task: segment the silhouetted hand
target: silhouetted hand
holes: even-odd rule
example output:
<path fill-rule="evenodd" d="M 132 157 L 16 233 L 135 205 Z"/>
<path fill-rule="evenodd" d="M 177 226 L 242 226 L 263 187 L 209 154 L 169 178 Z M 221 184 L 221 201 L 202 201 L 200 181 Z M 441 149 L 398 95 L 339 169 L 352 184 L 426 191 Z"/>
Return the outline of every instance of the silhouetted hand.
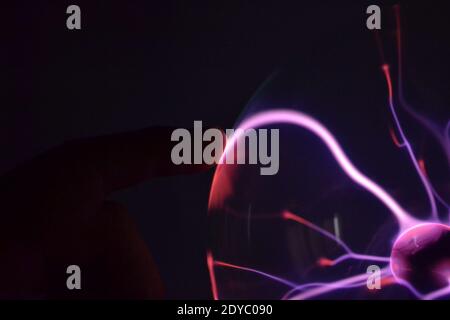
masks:
<path fill-rule="evenodd" d="M 81 140 L 68 143 L 47 152 L 0 178 L 0 298 L 22 299 L 71 298 L 134 299 L 163 298 L 163 286 L 156 267 L 148 250 L 123 205 L 108 200 L 108 196 L 113 192 L 155 177 L 203 171 L 209 167 L 202 165 L 173 165 L 170 158 L 172 143 L 169 138 L 173 129 L 156 127 L 140 131 Z M 73 264 L 81 267 L 81 290 L 68 290 L 66 286 L 66 268 Z"/>

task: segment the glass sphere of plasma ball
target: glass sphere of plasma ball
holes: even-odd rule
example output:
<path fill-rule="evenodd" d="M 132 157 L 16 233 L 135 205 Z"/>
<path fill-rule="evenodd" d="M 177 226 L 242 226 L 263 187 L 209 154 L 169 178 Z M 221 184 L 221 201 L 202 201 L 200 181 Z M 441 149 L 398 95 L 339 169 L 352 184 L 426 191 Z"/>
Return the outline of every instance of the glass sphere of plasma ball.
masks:
<path fill-rule="evenodd" d="M 261 164 L 218 164 L 210 192 L 208 219 L 210 227 L 208 255 L 210 259 L 209 267 L 215 293 L 219 299 L 285 299 L 301 297 L 303 293 L 347 279 L 360 276 L 359 280 L 344 284 L 335 290 L 326 290 L 322 293 L 313 295 L 312 299 L 415 299 L 411 292 L 387 279 L 382 280 L 382 289 L 370 290 L 367 285 L 368 271 L 374 265 L 383 270 L 389 269 L 389 260 L 393 244 L 398 234 L 399 226 L 390 212 L 383 204 L 365 189 L 354 183 L 338 164 L 328 148 L 318 136 L 309 130 L 289 123 L 274 122 L 254 129 L 279 129 L 279 171 L 273 176 L 261 176 Z M 284 78 L 268 81 L 251 100 L 237 122 L 237 126 L 253 116 L 268 110 L 296 110 L 309 115 L 320 122 L 332 133 L 347 155 L 361 171 L 381 182 L 395 181 L 397 172 L 395 166 L 406 167 L 400 161 L 391 163 L 389 168 L 378 160 L 382 154 L 389 158 L 397 151 L 386 138 L 386 126 L 367 126 L 373 118 L 369 111 L 366 119 L 360 119 L 361 113 L 353 114 L 356 107 L 337 94 L 324 97 L 319 90 L 309 92 L 300 90 L 295 86 L 285 86 L 289 79 Z M 381 257 L 379 261 L 350 258 L 334 263 L 339 258 L 347 254 L 349 250 L 357 254 Z M 366 140 L 376 141 L 381 136 L 379 144 L 368 147 Z M 403 181 L 408 187 L 411 183 Z"/>

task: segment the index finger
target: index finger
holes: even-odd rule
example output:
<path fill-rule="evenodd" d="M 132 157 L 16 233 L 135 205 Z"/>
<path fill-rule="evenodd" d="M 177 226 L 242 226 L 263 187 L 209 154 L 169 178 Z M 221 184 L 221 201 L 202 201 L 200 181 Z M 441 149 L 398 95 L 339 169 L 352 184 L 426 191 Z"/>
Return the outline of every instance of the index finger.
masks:
<path fill-rule="evenodd" d="M 61 216 L 61 212 L 73 217 L 72 213 L 83 216 L 82 212 L 91 213 L 100 208 L 106 196 L 113 191 L 133 185 L 155 177 L 200 172 L 207 170 L 210 166 L 203 164 L 185 164 L 175 165 L 171 159 L 171 151 L 176 142 L 171 142 L 172 127 L 151 127 L 147 129 L 73 141 L 48 151 L 7 174 L 0 179 L 0 191 L 5 206 L 9 207 L 16 212 L 34 212 L 33 219 L 39 219 L 40 215 L 49 216 Z"/>
<path fill-rule="evenodd" d="M 86 163 L 92 166 L 97 171 L 101 178 L 104 191 L 107 193 L 133 185 L 155 177 L 168 176 L 182 174 L 187 174 L 206 171 L 211 166 L 204 164 L 174 164 L 171 158 L 171 151 L 176 142 L 171 141 L 171 135 L 174 129 L 171 127 L 151 127 L 142 130 L 104 136 L 80 140 L 67 144 L 66 148 L 68 153 L 75 153 L 75 162 L 77 158 L 82 159 L 82 163 Z"/>

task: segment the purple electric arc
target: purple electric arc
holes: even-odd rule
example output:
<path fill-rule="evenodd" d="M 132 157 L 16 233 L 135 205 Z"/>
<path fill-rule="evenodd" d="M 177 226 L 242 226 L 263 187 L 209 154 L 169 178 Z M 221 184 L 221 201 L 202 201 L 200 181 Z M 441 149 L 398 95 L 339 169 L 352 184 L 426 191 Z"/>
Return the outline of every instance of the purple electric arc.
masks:
<path fill-rule="evenodd" d="M 397 27 L 398 65 L 396 99 L 394 99 L 394 88 L 389 66 L 382 58 L 382 69 L 388 89 L 388 105 L 394 121 L 395 129 L 390 132 L 395 144 L 405 150 L 422 184 L 430 206 L 430 216 L 426 219 L 419 219 L 409 212 L 384 188 L 355 166 L 339 143 L 337 138 L 318 120 L 300 111 L 285 109 L 272 109 L 252 115 L 239 124 L 240 129 L 255 128 L 278 124 L 294 125 L 308 131 L 316 136 L 326 147 L 343 172 L 354 182 L 381 202 L 390 212 L 398 224 L 398 232 L 394 239 L 389 256 L 378 256 L 354 251 L 350 246 L 337 236 L 286 208 L 274 217 L 282 219 L 288 223 L 298 223 L 334 242 L 341 248 L 342 255 L 333 258 L 321 257 L 317 262 L 317 266 L 324 268 L 333 268 L 344 261 L 355 260 L 379 264 L 383 285 L 399 285 L 408 289 L 413 296 L 419 299 L 441 299 L 450 297 L 450 232 L 449 205 L 433 186 L 426 171 L 424 161 L 417 156 L 413 145 L 408 141 L 406 133 L 403 129 L 394 102 L 398 100 L 401 107 L 410 113 L 421 123 L 426 123 L 425 128 L 430 130 L 443 148 L 445 156 L 450 154 L 449 121 L 444 129 L 434 124 L 411 109 L 404 96 L 401 72 L 402 68 L 400 20 L 399 6 L 395 6 Z M 287 287 L 286 293 L 280 298 L 297 300 L 315 298 L 334 291 L 351 288 L 364 288 L 367 284 L 367 273 L 355 274 L 331 281 L 299 283 L 247 266 L 242 266 L 233 262 L 217 260 L 209 250 L 207 256 L 207 264 L 210 275 L 213 297 L 220 300 L 220 289 L 217 284 L 215 272 L 215 268 L 225 268 L 253 273 Z M 222 206 L 222 199 L 229 191 L 230 178 L 224 169 L 227 153 L 234 149 L 235 143 L 240 138 L 239 133 L 229 139 L 214 176 L 210 192 L 209 209 Z M 447 211 L 440 211 L 438 203 Z"/>

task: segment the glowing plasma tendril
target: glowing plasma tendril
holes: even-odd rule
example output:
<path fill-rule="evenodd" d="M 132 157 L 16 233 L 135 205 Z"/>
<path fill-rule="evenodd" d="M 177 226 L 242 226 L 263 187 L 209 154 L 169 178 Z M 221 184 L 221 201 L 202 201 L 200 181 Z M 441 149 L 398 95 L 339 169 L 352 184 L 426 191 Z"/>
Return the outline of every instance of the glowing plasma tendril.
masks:
<path fill-rule="evenodd" d="M 450 230 L 450 228 L 440 221 L 436 204 L 436 200 L 440 202 L 449 210 L 450 206 L 438 195 L 428 178 L 423 160 L 417 158 L 411 145 L 408 140 L 399 120 L 395 107 L 392 81 L 388 64 L 383 61 L 382 70 L 386 81 L 388 92 L 388 103 L 399 139 L 392 129 L 391 134 L 394 142 L 398 147 L 405 148 L 413 166 L 424 187 L 430 206 L 430 220 L 423 221 L 415 218 L 409 213 L 384 189 L 354 166 L 336 139 L 326 127 L 318 121 L 305 113 L 293 110 L 270 110 L 255 114 L 239 124 L 238 128 L 242 129 L 229 139 L 219 163 L 224 164 L 228 152 L 232 151 L 236 142 L 245 129 L 265 126 L 279 123 L 295 125 L 309 131 L 315 135 L 323 142 L 334 158 L 341 169 L 350 179 L 370 193 L 389 209 L 399 226 L 391 257 L 386 257 L 361 254 L 353 251 L 346 243 L 333 234 L 298 215 L 290 211 L 286 210 L 279 214 L 279 218 L 288 222 L 301 224 L 327 238 L 335 242 L 343 250 L 343 254 L 334 259 L 323 257 L 317 261 L 318 266 L 330 268 L 346 260 L 375 261 L 385 264 L 381 271 L 382 281 L 386 284 L 396 284 L 405 287 L 418 299 L 437 299 L 450 294 L 450 265 L 442 267 L 447 278 L 447 284 L 428 293 L 423 293 L 404 277 L 400 276 L 401 260 L 406 249 L 406 243 L 410 246 L 412 239 L 417 248 L 435 239 L 430 234 L 426 234 L 428 230 L 433 230 L 435 236 L 441 236 L 442 230 Z M 367 274 L 358 274 L 332 282 L 319 282 L 299 284 L 259 270 L 214 259 L 211 252 L 207 252 L 207 261 L 214 299 L 218 299 L 219 295 L 215 275 L 215 268 L 229 268 L 253 273 L 284 285 L 288 288 L 282 299 L 310 299 L 333 291 L 365 286 L 367 279 Z M 411 114 L 429 130 L 444 148 L 450 164 L 450 140 L 449 135 L 450 121 L 443 130 L 438 130 L 433 124 L 413 110 L 405 100 L 402 87 L 401 72 L 401 41 L 399 9 L 396 5 L 397 38 L 399 83 L 398 88 L 400 105 Z M 217 173 L 213 180 L 211 191 L 217 183 Z"/>

